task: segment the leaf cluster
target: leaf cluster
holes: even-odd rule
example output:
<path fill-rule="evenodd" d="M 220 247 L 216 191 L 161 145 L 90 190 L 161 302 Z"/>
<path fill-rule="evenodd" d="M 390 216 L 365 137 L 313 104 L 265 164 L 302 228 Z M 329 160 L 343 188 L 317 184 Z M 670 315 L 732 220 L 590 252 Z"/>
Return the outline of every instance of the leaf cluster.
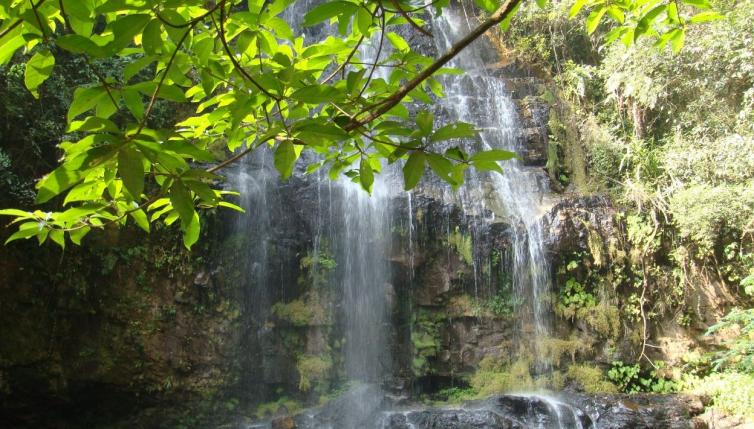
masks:
<path fill-rule="evenodd" d="M 429 112 L 410 113 L 407 103 L 430 103 L 444 92 L 436 74 L 458 72 L 442 66 L 492 26 L 508 27 L 521 0 L 478 2 L 491 15 L 436 61 L 412 49 L 399 30 L 407 25 L 428 36 L 424 21 L 431 6 L 438 15 L 450 2 L 443 0 L 430 5 L 411 0 L 396 0 L 387 5 L 375 0 L 334 0 L 314 6 L 303 17 L 303 25 L 320 37 L 307 38 L 284 18 L 296 0 L 204 1 L 83 0 L 34 0 L 0 2 L 0 66 L 12 61 L 17 51 L 29 53 L 23 81 L 36 98 L 44 82 L 56 71 L 56 59 L 62 51 L 82 58 L 87 64 L 104 59 L 118 58 L 128 64 L 115 75 L 95 72 L 96 80 L 76 88 L 67 113 L 67 131 L 78 138 L 61 144 L 61 165 L 38 182 L 36 204 L 63 204 L 62 212 L 5 210 L 0 213 L 12 217 L 19 230 L 7 241 L 35 237 L 42 243 L 49 239 L 62 246 L 69 240 L 77 244 L 91 229 L 132 221 L 147 232 L 152 222 L 179 223 L 187 248 L 198 240 L 201 223 L 197 208 L 225 207 L 243 211 L 227 200 L 229 193 L 217 190 L 223 178 L 217 172 L 265 146 L 274 152 L 274 164 L 284 180 L 291 176 L 304 150 L 314 155 L 305 172 L 327 169 L 331 180 L 345 175 L 371 193 L 375 178 L 387 163 L 403 162 L 405 190 L 415 188 L 427 168 L 455 188 L 461 185 L 467 167 L 500 172 L 498 162 L 514 158 L 515 154 L 497 148 L 468 155 L 460 145 L 439 151 L 437 142 L 469 139 L 477 135 L 473 125 L 464 123 L 437 124 Z M 150 120 L 160 100 L 190 107 L 194 112 L 166 129 L 153 127 Z M 626 0 L 624 9 L 640 13 L 650 4 L 637 0 Z M 596 1 L 573 8 L 594 7 L 600 17 L 612 8 Z M 377 48 L 375 59 L 364 53 L 367 44 Z M 668 12 L 669 25 L 682 25 Z M 650 31 L 633 30 L 634 38 Z M 227 154 L 218 156 L 218 146 Z"/>

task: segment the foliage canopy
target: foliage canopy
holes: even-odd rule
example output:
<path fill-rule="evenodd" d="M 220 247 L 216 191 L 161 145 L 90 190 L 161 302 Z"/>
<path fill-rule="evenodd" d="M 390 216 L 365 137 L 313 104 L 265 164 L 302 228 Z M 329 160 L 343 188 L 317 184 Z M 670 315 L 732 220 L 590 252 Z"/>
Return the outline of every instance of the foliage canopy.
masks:
<path fill-rule="evenodd" d="M 147 232 L 155 221 L 181 224 L 186 248 L 197 241 L 201 225 L 197 208 L 220 207 L 242 210 L 225 199 L 229 193 L 217 189 L 219 171 L 260 147 L 269 146 L 274 152 L 274 164 L 284 179 L 290 177 L 304 149 L 316 154 L 306 173 L 325 168 L 331 180 L 345 174 L 369 192 L 384 163 L 402 161 L 406 190 L 417 185 L 427 167 L 455 188 L 461 184 L 467 167 L 500 172 L 498 162 L 513 158 L 515 154 L 497 149 L 468 154 L 458 146 L 437 150 L 439 141 L 473 138 L 477 130 L 469 123 L 438 124 L 427 110 L 411 115 L 406 103 L 430 103 L 442 94 L 442 84 L 433 76 L 459 71 L 443 68 L 457 53 L 494 26 L 506 30 L 522 0 L 475 0 L 484 16 L 479 25 L 436 60 L 416 52 L 398 32 L 406 26 L 428 36 L 425 19 L 449 6 L 448 0 L 427 4 L 413 0 L 345 0 L 325 1 L 310 9 L 303 18 L 303 27 L 332 26 L 331 36 L 309 40 L 291 25 L 298 18 L 288 13 L 295 0 L 203 1 L 147 0 L 4 0 L 0 2 L 0 65 L 19 59 L 24 52 L 26 88 L 36 96 L 42 84 L 55 70 L 55 58 L 62 50 L 80 56 L 90 65 L 114 57 L 128 62 L 116 79 L 97 72 L 97 80 L 76 89 L 66 117 L 71 140 L 61 143 L 62 165 L 37 182 L 37 204 L 62 204 L 62 211 L 4 209 L 0 214 L 12 216 L 19 229 L 7 240 L 36 237 L 41 243 L 49 239 L 63 247 L 68 239 L 77 244 L 91 230 L 109 223 L 125 224 L 129 219 Z M 607 25 L 606 42 L 619 40 L 628 45 L 646 34 L 656 38 L 659 47 L 670 44 L 676 52 L 683 46 L 686 25 L 718 18 L 706 0 L 620 0 L 577 0 L 569 12 L 574 17 L 587 8 L 586 26 L 589 33 Z M 169 129 L 150 128 L 149 119 L 159 98 L 193 110 Z M 370 60 L 359 48 L 371 40 L 384 55 Z M 380 67 L 390 71 L 386 79 L 374 71 Z"/>

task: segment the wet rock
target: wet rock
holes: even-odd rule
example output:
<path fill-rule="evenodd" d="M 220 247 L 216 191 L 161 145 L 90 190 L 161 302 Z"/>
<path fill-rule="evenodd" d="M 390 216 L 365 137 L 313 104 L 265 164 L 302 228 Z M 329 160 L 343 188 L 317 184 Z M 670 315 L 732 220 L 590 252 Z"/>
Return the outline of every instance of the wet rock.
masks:
<path fill-rule="evenodd" d="M 653 428 L 697 428 L 699 423 L 692 418 L 701 410 L 696 405 L 686 397 L 679 395 L 638 394 L 630 395 L 594 395 L 588 396 L 571 394 L 569 398 L 570 402 L 585 412 L 591 417 L 595 427 L 648 429 Z"/>
<path fill-rule="evenodd" d="M 577 250 L 587 248 L 589 231 L 594 231 L 601 237 L 610 237 L 614 235 L 615 226 L 613 220 L 616 210 L 611 206 L 606 197 L 597 195 L 588 197 L 568 198 L 562 200 L 552 208 L 547 218 L 548 222 L 546 227 L 549 231 L 547 243 L 551 253 L 557 257 L 561 257 Z"/>
<path fill-rule="evenodd" d="M 544 166 L 547 162 L 547 152 L 548 138 L 546 129 L 541 127 L 521 128 L 519 137 L 522 148 L 520 154 L 525 165 L 530 166 Z"/>
<path fill-rule="evenodd" d="M 271 429 L 296 429 L 296 423 L 292 417 L 288 416 L 279 417 L 272 420 L 271 425 Z"/>
<path fill-rule="evenodd" d="M 438 375 L 447 376 L 472 371 L 482 359 L 488 356 L 496 357 L 503 355 L 512 343 L 511 335 L 512 331 L 511 321 L 500 318 L 478 317 L 454 317 L 441 327 L 441 346 L 442 352 L 438 354 L 438 359 L 432 370 Z"/>
<path fill-rule="evenodd" d="M 382 418 L 383 427 L 387 429 L 401 429 L 413 427 L 430 428 L 577 428 L 609 428 L 613 429 L 666 428 L 690 428 L 705 427 L 699 420 L 693 418 L 694 407 L 689 408 L 689 403 L 682 397 L 667 395 L 605 395 L 589 396 L 573 394 L 563 399 L 558 399 L 535 395 L 501 395 L 481 401 L 471 401 L 458 408 L 443 408 L 390 412 L 384 414 Z"/>
<path fill-rule="evenodd" d="M 210 283 L 211 279 L 211 275 L 206 271 L 203 270 L 198 273 L 197 274 L 194 279 L 194 285 L 203 287 L 207 287 Z"/>
<path fill-rule="evenodd" d="M 384 429 L 402 429 L 423 428 L 444 429 L 470 428 L 488 429 L 514 429 L 523 428 L 525 427 L 492 411 L 484 410 L 428 410 L 396 414 L 389 415 L 383 423 Z"/>

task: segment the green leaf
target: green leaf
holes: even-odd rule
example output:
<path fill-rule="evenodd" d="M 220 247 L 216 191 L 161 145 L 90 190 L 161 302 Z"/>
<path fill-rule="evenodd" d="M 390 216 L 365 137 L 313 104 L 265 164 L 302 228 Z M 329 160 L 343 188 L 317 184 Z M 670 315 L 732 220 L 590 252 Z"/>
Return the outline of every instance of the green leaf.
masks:
<path fill-rule="evenodd" d="M 150 56 L 144 56 L 129 62 L 124 68 L 123 73 L 124 82 L 127 82 L 134 76 L 150 64 L 155 61 L 155 58 Z"/>
<path fill-rule="evenodd" d="M 446 150 L 445 154 L 448 158 L 453 159 L 459 161 L 466 161 L 468 158 L 467 154 L 458 147 L 453 147 Z"/>
<path fill-rule="evenodd" d="M 371 166 L 369 162 L 368 158 L 362 156 L 360 164 L 359 177 L 362 188 L 370 194 L 372 193 L 372 191 L 374 180 L 374 174 Z"/>
<path fill-rule="evenodd" d="M 89 201 L 98 200 L 102 197 L 102 193 L 108 185 L 102 180 L 94 180 L 96 181 L 83 182 L 73 187 L 66 195 L 63 204 L 66 205 L 72 202 L 83 201 Z"/>
<path fill-rule="evenodd" d="M 142 209 L 137 209 L 130 212 L 129 215 L 139 227 L 143 230 L 148 233 L 150 232 L 150 224 L 146 214 Z"/>
<path fill-rule="evenodd" d="M 472 138 L 476 136 L 477 131 L 473 124 L 461 122 L 449 124 L 436 130 L 432 135 L 430 139 L 432 141 L 440 141 L 458 138 Z"/>
<path fill-rule="evenodd" d="M 164 84 L 159 87 L 158 97 L 166 100 L 178 102 L 183 102 L 187 101 L 184 93 L 178 86 L 170 84 Z M 135 89 L 147 96 L 151 97 L 158 85 L 157 82 L 148 81 L 150 82 L 142 82 L 128 86 L 126 89 Z"/>
<path fill-rule="evenodd" d="M 625 21 L 625 14 L 619 7 L 615 6 L 609 6 L 607 9 L 607 15 L 615 21 L 620 24 L 623 24 Z"/>
<path fill-rule="evenodd" d="M 693 6 L 700 9 L 708 9 L 712 8 L 708 0 L 680 0 L 684 3 L 688 5 Z"/>
<path fill-rule="evenodd" d="M 638 40 L 639 37 L 649 31 L 654 21 L 662 13 L 667 9 L 667 5 L 662 4 L 653 8 L 644 15 L 639 21 L 634 32 L 634 41 Z"/>
<path fill-rule="evenodd" d="M 510 12 L 506 18 L 500 23 L 500 27 L 503 32 L 506 32 L 510 25 L 513 19 L 520 7 L 520 5 L 524 2 L 518 2 Z"/>
<path fill-rule="evenodd" d="M 317 104 L 331 101 L 335 101 L 340 98 L 340 91 L 331 86 L 325 85 L 308 85 L 298 90 L 291 94 L 291 98 L 310 104 Z"/>
<path fill-rule="evenodd" d="M 480 8 L 486 11 L 491 13 L 495 11 L 497 9 L 498 5 L 494 0 L 474 0 L 475 4 Z"/>
<path fill-rule="evenodd" d="M 498 163 L 493 161 L 483 161 L 475 161 L 473 165 L 476 169 L 484 171 L 492 171 L 500 173 L 504 173 L 502 169 Z"/>
<path fill-rule="evenodd" d="M 4 36 L 5 37 L 0 38 L 0 65 L 6 64 L 11 58 L 15 52 L 25 44 L 25 40 L 22 36 L 23 26 L 19 25 Z"/>
<path fill-rule="evenodd" d="M 416 116 L 416 122 L 422 137 L 429 135 L 432 131 L 434 118 L 432 113 L 428 111 L 420 111 Z"/>
<path fill-rule="evenodd" d="M 237 211 L 241 213 L 245 213 L 246 211 L 241 207 L 235 204 L 227 202 L 228 201 L 222 201 L 218 203 L 218 206 L 229 208 L 233 210 Z"/>
<path fill-rule="evenodd" d="M 138 91 L 131 89 L 124 89 L 122 92 L 122 96 L 127 108 L 131 113 L 135 119 L 140 120 L 142 119 L 145 112 L 145 109 L 143 101 L 142 96 Z"/>
<path fill-rule="evenodd" d="M 547 6 L 548 0 L 536 0 L 536 2 L 538 6 L 540 9 L 544 9 Z"/>
<path fill-rule="evenodd" d="M 16 209 L 3 209 L 1 210 L 0 211 L 0 215 L 11 216 L 13 216 L 25 218 L 29 218 L 33 216 L 31 213 L 22 210 Z"/>
<path fill-rule="evenodd" d="M 684 44 L 685 38 L 685 31 L 682 29 L 676 29 L 674 35 L 670 39 L 671 46 L 674 53 L 679 53 L 682 48 Z"/>
<path fill-rule="evenodd" d="M 27 239 L 33 236 L 37 235 L 41 232 L 43 228 L 43 224 L 39 222 L 33 221 L 35 222 L 27 222 L 19 225 L 19 230 L 10 236 L 5 242 L 5 245 L 13 241 L 20 239 Z"/>
<path fill-rule="evenodd" d="M 688 22 L 696 24 L 710 21 L 717 20 L 724 18 L 723 16 L 718 13 L 714 11 L 706 11 L 695 15 L 688 20 Z"/>
<path fill-rule="evenodd" d="M 592 34 L 597 28 L 602 18 L 609 8 L 603 5 L 596 9 L 591 12 L 588 16 L 586 20 L 586 26 L 588 34 Z"/>
<path fill-rule="evenodd" d="M 576 0 L 569 10 L 569 18 L 572 18 L 576 16 L 581 10 L 590 0 Z"/>
<path fill-rule="evenodd" d="M 134 199 L 138 200 L 143 192 L 144 186 L 144 166 L 142 160 L 142 155 L 136 150 L 128 146 L 124 146 L 119 150 L 118 159 L 118 173 L 122 179 L 125 187 Z"/>
<path fill-rule="evenodd" d="M 353 3 L 344 1 L 332 1 L 321 4 L 310 11 L 304 16 L 303 26 L 312 26 L 339 15 L 346 14 L 352 15 L 359 6 Z"/>
<path fill-rule="evenodd" d="M 149 55 L 158 55 L 162 53 L 164 45 L 162 37 L 162 25 L 159 20 L 153 19 L 146 26 L 142 34 L 142 46 L 145 52 Z"/>
<path fill-rule="evenodd" d="M 50 75 L 55 63 L 55 58 L 47 48 L 37 51 L 26 64 L 24 81 L 27 88 L 35 98 L 40 98 L 37 89 Z"/>
<path fill-rule="evenodd" d="M 144 28 L 151 21 L 151 15 L 147 14 L 129 14 L 119 18 L 110 25 L 115 38 L 106 47 L 110 53 L 117 53 L 131 44 L 135 36 L 141 33 Z"/>
<path fill-rule="evenodd" d="M 401 36 L 394 32 L 389 32 L 386 36 L 396 50 L 405 53 L 410 51 L 410 48 L 407 42 Z"/>
<path fill-rule="evenodd" d="M 182 229 L 184 233 L 183 240 L 184 246 L 189 250 L 198 240 L 200 232 L 200 221 L 198 213 L 194 212 L 189 222 L 184 225 L 182 221 Z"/>
<path fill-rule="evenodd" d="M 201 181 L 197 180 L 186 180 L 185 183 L 195 194 L 199 196 L 201 202 L 213 206 L 217 204 L 219 198 L 215 192 L 205 183 Z"/>
<path fill-rule="evenodd" d="M 499 149 L 492 149 L 489 150 L 477 152 L 470 157 L 470 161 L 475 162 L 479 161 L 488 162 L 492 162 L 503 161 L 513 159 L 518 156 L 513 152 L 508 151 Z"/>
<path fill-rule="evenodd" d="M 275 152 L 274 159 L 274 164 L 284 180 L 287 180 L 292 174 L 297 156 L 298 158 L 296 151 L 292 142 L 285 140 L 279 144 Z"/>
<path fill-rule="evenodd" d="M 88 37 L 76 34 L 67 34 L 57 38 L 55 42 L 57 46 L 70 52 L 77 54 L 86 54 L 95 57 L 102 57 L 106 56 L 104 48 L 98 45 Z"/>
<path fill-rule="evenodd" d="M 175 180 L 171 186 L 169 196 L 173 207 L 177 212 L 183 222 L 188 223 L 191 221 L 195 213 L 193 199 L 190 192 L 181 180 Z"/>
<path fill-rule="evenodd" d="M 83 172 L 77 169 L 69 169 L 64 165 L 56 169 L 37 183 L 38 192 L 36 200 L 37 205 L 48 201 L 59 194 L 72 186 L 82 179 L 84 175 Z"/>
<path fill-rule="evenodd" d="M 455 181 L 453 164 L 447 159 L 437 154 L 429 153 L 427 157 L 430 166 L 436 175 L 453 186 L 460 185 L 456 180 Z"/>
<path fill-rule="evenodd" d="M 65 249 L 65 233 L 64 231 L 59 229 L 54 229 L 56 230 L 51 230 L 49 233 L 49 238 L 63 249 Z"/>
<path fill-rule="evenodd" d="M 95 86 L 87 88 L 81 87 L 75 89 L 73 99 L 68 109 L 67 120 L 70 123 L 79 115 L 94 108 L 103 98 L 107 97 L 107 90 L 101 86 Z"/>
<path fill-rule="evenodd" d="M 357 27 L 360 33 L 364 35 L 368 35 L 370 27 L 372 23 L 372 15 L 365 7 L 361 7 L 357 12 L 356 19 Z"/>
<path fill-rule="evenodd" d="M 74 230 L 70 231 L 69 233 L 69 237 L 74 244 L 80 245 L 83 238 L 91 229 L 91 228 L 87 226 Z"/>
<path fill-rule="evenodd" d="M 84 120 L 71 122 L 67 130 L 69 132 L 81 131 L 92 132 L 102 132 L 119 133 L 119 128 L 110 120 L 93 116 L 88 116 Z"/>
<path fill-rule="evenodd" d="M 408 191 L 412 189 L 417 185 L 424 173 L 426 155 L 422 152 L 418 151 L 414 151 L 409 157 L 403 168 L 404 182 L 404 189 Z"/>

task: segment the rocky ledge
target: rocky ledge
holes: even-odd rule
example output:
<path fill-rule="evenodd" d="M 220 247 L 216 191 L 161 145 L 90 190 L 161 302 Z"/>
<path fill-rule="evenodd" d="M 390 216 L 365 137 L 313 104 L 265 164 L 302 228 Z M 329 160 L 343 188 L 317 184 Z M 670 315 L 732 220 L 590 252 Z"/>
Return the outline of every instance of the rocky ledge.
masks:
<path fill-rule="evenodd" d="M 340 429 L 363 428 L 386 429 L 472 429 L 524 429 L 528 428 L 559 429 L 583 429 L 598 428 L 622 429 L 703 428 L 707 426 L 697 417 L 703 408 L 701 402 L 695 398 L 678 395 L 655 395 L 651 394 L 627 395 L 586 395 L 578 393 L 564 393 L 557 396 L 549 396 L 537 394 L 510 394 L 494 396 L 484 400 L 470 401 L 460 404 L 437 407 L 415 406 L 396 406 L 374 386 L 363 386 L 319 408 L 308 410 L 294 417 L 282 416 L 267 422 L 241 426 L 247 429 L 306 429 L 323 428 Z"/>

